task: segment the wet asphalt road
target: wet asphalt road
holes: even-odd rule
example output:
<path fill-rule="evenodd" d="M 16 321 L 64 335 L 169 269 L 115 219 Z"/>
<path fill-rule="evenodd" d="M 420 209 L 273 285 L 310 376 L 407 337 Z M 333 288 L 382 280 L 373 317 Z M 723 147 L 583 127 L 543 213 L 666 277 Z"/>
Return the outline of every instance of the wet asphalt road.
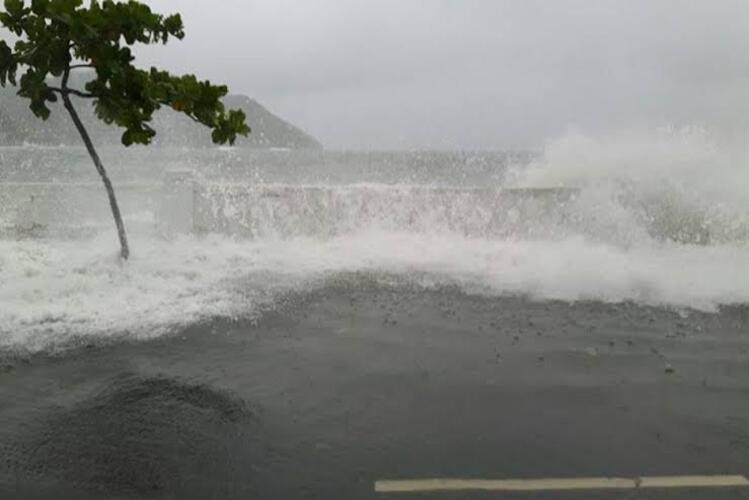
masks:
<path fill-rule="evenodd" d="M 383 286 L 351 278 L 330 284 L 306 296 L 294 297 L 255 324 L 216 322 L 192 327 L 170 338 L 84 347 L 58 355 L 4 360 L 0 383 L 0 498 L 92 498 L 439 499 L 682 499 L 749 498 L 749 488 L 575 492 L 375 494 L 374 480 L 436 477 L 521 478 L 711 474 L 749 474 L 749 312 L 744 308 L 727 308 L 719 314 L 688 313 L 623 304 L 534 302 L 522 299 L 471 296 L 450 288 L 427 291 Z"/>

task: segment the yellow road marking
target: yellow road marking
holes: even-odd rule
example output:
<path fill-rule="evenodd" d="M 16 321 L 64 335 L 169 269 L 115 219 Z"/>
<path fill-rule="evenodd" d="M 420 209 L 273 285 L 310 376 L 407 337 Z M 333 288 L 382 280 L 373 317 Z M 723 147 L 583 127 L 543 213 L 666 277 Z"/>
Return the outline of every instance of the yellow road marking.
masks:
<path fill-rule="evenodd" d="M 394 493 L 481 490 L 488 491 L 537 491 L 611 489 L 662 488 L 704 488 L 727 487 L 749 487 L 749 480 L 741 475 L 697 475 L 695 476 L 664 476 L 629 478 L 622 477 L 600 478 L 553 478 L 531 479 L 500 479 L 496 480 L 478 479 L 454 479 L 444 478 L 401 480 L 377 480 L 374 486 L 376 493 Z"/>

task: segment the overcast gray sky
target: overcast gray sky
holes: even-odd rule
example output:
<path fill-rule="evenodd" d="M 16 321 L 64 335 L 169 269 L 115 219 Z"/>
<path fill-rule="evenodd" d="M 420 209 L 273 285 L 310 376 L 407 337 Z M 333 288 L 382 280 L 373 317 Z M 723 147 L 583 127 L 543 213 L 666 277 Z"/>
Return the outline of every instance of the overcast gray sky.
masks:
<path fill-rule="evenodd" d="M 140 52 L 146 61 L 230 84 L 231 90 L 253 96 L 274 112 L 307 130 L 330 148 L 532 148 L 572 127 L 585 132 L 666 125 L 704 124 L 720 133 L 739 135 L 749 130 L 749 2 L 744 0 L 619 0 L 500 1 L 496 0 L 150 0 L 150 4 L 162 12 L 181 11 L 188 35 L 184 41 Z"/>

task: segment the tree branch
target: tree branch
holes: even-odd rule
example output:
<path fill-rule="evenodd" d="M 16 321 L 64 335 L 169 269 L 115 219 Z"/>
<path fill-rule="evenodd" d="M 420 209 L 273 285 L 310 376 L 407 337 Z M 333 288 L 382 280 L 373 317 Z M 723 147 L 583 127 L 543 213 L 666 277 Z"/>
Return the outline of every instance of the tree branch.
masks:
<path fill-rule="evenodd" d="M 96 97 L 92 94 L 87 93 L 74 89 L 66 88 L 48 87 L 49 89 L 62 95 L 65 94 L 71 94 L 83 98 L 93 98 Z"/>
<path fill-rule="evenodd" d="M 75 69 L 90 68 L 94 68 L 94 65 L 90 64 L 74 64 L 76 65 L 71 65 L 70 64 L 69 69 Z"/>

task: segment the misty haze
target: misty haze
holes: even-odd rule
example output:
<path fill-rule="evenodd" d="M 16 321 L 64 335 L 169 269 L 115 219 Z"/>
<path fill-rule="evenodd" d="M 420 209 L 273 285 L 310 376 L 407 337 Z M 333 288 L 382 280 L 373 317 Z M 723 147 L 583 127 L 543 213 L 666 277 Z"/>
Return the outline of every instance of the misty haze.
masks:
<path fill-rule="evenodd" d="M 275 0 L 170 1 L 4 0 L 0 13 L 0 499 L 161 499 L 485 499 L 734 499 L 749 498 L 749 14 L 745 1 Z"/>

